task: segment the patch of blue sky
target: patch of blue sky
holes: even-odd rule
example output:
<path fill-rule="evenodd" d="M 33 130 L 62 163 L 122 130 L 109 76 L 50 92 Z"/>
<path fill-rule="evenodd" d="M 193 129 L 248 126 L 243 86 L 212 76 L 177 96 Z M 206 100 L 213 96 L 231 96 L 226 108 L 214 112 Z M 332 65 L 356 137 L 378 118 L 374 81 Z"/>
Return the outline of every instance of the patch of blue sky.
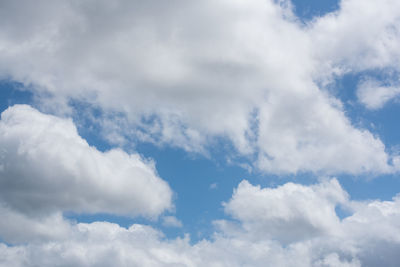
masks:
<path fill-rule="evenodd" d="M 11 81 L 12 80 L 0 80 L 0 110 L 1 112 L 8 108 L 8 107 L 12 106 L 16 104 L 32 104 L 33 100 L 33 94 L 25 88 L 23 84 Z"/>
<path fill-rule="evenodd" d="M 223 210 L 222 202 L 229 200 L 232 195 L 234 189 L 241 180 L 248 179 L 251 175 L 244 169 L 238 166 L 230 165 L 226 164 L 225 159 L 213 156 L 210 160 L 200 155 L 188 154 L 182 150 L 168 147 L 158 147 L 151 144 L 139 144 L 136 148 L 137 151 L 146 157 L 150 157 L 155 160 L 157 170 L 160 176 L 168 182 L 175 193 L 175 197 L 176 217 L 183 222 L 183 232 L 190 234 L 193 241 L 208 237 L 212 232 L 212 221 L 218 219 L 222 219 L 226 217 Z M 217 184 L 216 188 L 211 187 L 212 184 Z"/>
<path fill-rule="evenodd" d="M 69 104 L 73 109 L 73 120 L 78 129 L 79 135 L 87 141 L 89 145 L 96 147 L 100 151 L 106 151 L 112 149 L 113 147 L 110 143 L 106 142 L 101 134 L 101 125 L 95 121 L 101 119 L 104 115 L 102 109 L 94 106 L 86 102 L 74 99 L 70 99 Z"/>
<path fill-rule="evenodd" d="M 357 87 L 359 83 L 367 77 L 376 79 L 384 84 L 387 82 L 387 74 L 380 71 L 369 71 L 367 72 L 347 74 L 336 81 L 335 88 L 333 92 L 337 98 L 341 100 L 344 106 L 345 113 L 351 121 L 356 127 L 367 129 L 379 137 L 386 146 L 390 154 L 391 147 L 395 149 L 398 147 L 400 139 L 400 117 L 397 115 L 400 114 L 400 105 L 395 101 L 389 101 L 381 109 L 371 110 L 367 109 L 363 104 L 358 101 L 357 96 Z"/>
<path fill-rule="evenodd" d="M 299 19 L 304 22 L 310 21 L 315 17 L 319 17 L 331 12 L 338 10 L 340 2 L 339 0 L 292 0 L 294 7 L 294 12 Z"/>
<path fill-rule="evenodd" d="M 357 87 L 359 83 L 367 77 L 375 79 L 385 84 L 392 74 L 378 70 L 372 70 L 359 73 L 351 73 L 337 79 L 332 92 L 338 98 L 342 101 L 346 115 L 355 126 L 359 128 L 367 129 L 376 136 L 380 138 L 385 145 L 387 153 L 392 154 L 398 153 L 400 142 L 400 117 L 397 115 L 400 114 L 400 104 L 394 101 L 390 101 L 381 108 L 376 110 L 370 110 L 357 100 Z M 350 175 L 339 175 L 338 178 L 342 186 L 354 200 L 371 200 L 375 199 L 386 200 L 391 200 L 395 195 L 399 193 L 400 183 L 400 179 L 398 179 L 398 174 L 393 174 L 383 175 L 365 174 L 357 177 Z"/>
<path fill-rule="evenodd" d="M 400 186 L 400 180 L 397 174 L 390 174 L 386 175 L 375 176 L 365 177 L 356 177 L 349 175 L 341 175 L 338 177 L 340 182 L 342 186 L 349 194 L 353 200 L 361 200 L 359 201 L 368 200 L 374 200 L 378 199 L 384 201 L 392 200 L 399 192 Z"/>
<path fill-rule="evenodd" d="M 357 88 L 359 83 L 366 78 L 373 78 L 385 84 L 387 81 L 392 79 L 392 73 L 380 70 L 371 70 L 358 73 L 350 73 L 338 78 L 335 83 L 331 92 L 342 101 L 346 115 L 354 126 L 368 130 L 376 136 L 380 138 L 385 145 L 387 153 L 394 154 L 398 152 L 400 141 L 400 117 L 397 115 L 400 114 L 400 104 L 394 101 L 390 101 L 381 108 L 376 110 L 370 110 L 357 100 Z M 399 192 L 400 184 L 400 179 L 398 179 L 398 174 L 381 175 L 377 176 L 373 174 L 364 174 L 357 177 L 350 175 L 339 175 L 338 178 L 341 184 L 354 200 L 366 200 L 371 199 L 390 200 Z"/>

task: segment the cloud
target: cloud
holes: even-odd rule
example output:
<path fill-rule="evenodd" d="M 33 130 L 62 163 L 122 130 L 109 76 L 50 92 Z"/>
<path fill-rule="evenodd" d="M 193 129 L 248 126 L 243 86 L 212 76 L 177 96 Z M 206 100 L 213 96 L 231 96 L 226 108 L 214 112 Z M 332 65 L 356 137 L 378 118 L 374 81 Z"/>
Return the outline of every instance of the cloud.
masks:
<path fill-rule="evenodd" d="M 357 92 L 357 96 L 360 102 L 365 105 L 369 109 L 373 110 L 381 108 L 389 101 L 396 98 L 400 93 L 400 87 L 392 86 L 386 86 L 375 80 L 367 79 L 358 84 Z"/>
<path fill-rule="evenodd" d="M 183 225 L 181 221 L 179 220 L 174 216 L 165 216 L 164 215 L 162 224 L 166 227 L 172 227 L 181 228 Z"/>
<path fill-rule="evenodd" d="M 216 232 L 212 240 L 203 240 L 191 245 L 189 237 L 173 239 L 166 239 L 162 233 L 148 226 L 135 224 L 128 228 L 105 222 L 83 223 L 69 223 L 68 234 L 54 237 L 51 241 L 38 241 L 14 246 L 0 245 L 0 266 L 110 266 L 206 266 L 263 266 L 268 265 L 281 266 L 396 266 L 399 260 L 398 250 L 400 246 L 399 224 L 400 208 L 400 198 L 396 197 L 391 201 L 380 201 L 356 202 L 349 199 L 337 180 L 333 179 L 309 186 L 290 183 L 274 188 L 264 188 L 252 185 L 245 181 L 241 182 L 231 198 L 225 205 L 226 211 L 233 215 L 235 220 L 219 222 L 220 230 Z M 352 211 L 351 215 L 343 219 L 338 219 L 334 208 L 338 205 L 345 206 Z M 291 239 L 283 238 L 297 230 L 300 234 Z M 247 227 L 254 222 L 261 227 Z M 307 235 L 302 236 L 302 230 L 307 230 Z M 61 227 L 58 223 L 53 228 Z"/>
<path fill-rule="evenodd" d="M 39 214 L 50 214 L 61 211 L 69 211 L 79 213 L 110 213 L 118 215 L 156 217 L 166 210 L 172 208 L 172 192 L 167 183 L 158 177 L 153 163 L 144 159 L 137 154 L 128 154 L 118 149 L 102 152 L 91 146 L 79 136 L 76 128 L 71 119 L 66 119 L 44 114 L 26 105 L 17 105 L 9 108 L 1 114 L 0 129 L 0 200 L 8 208 L 30 216 L 39 216 Z"/>
<path fill-rule="evenodd" d="M 340 186 L 337 180 L 331 180 L 315 186 L 305 186 L 289 183 L 274 189 L 268 188 L 263 189 L 253 186 L 247 181 L 242 181 L 235 191 L 231 200 L 225 204 L 225 210 L 235 218 L 242 222 L 244 228 L 256 234 L 257 237 L 264 236 L 267 238 L 280 240 L 284 242 L 307 239 L 324 232 L 337 232 L 340 221 L 336 215 L 335 208 L 338 204 L 347 202 L 347 194 Z"/>
<path fill-rule="evenodd" d="M 395 0 L 384 0 L 379 2 L 371 0 L 367 1 L 359 0 L 342 0 L 340 3 L 340 9 L 335 12 L 319 18 L 315 19 L 313 23 L 309 25 L 309 31 L 317 49 L 314 52 L 321 60 L 332 67 L 340 69 L 340 72 L 355 72 L 367 70 L 399 71 L 400 50 L 397 44 L 400 40 L 400 21 L 399 2 Z"/>
<path fill-rule="evenodd" d="M 2 242 L 6 242 L 9 244 L 21 244 L 31 242 L 50 242 L 53 240 L 57 240 L 68 237 L 72 230 L 73 226 L 69 221 L 65 220 L 61 212 L 55 212 L 44 215 L 43 214 L 39 215 L 25 214 L 24 213 L 13 209 L 9 207 L 5 203 L 1 203 L 0 212 L 2 219 L 0 222 L 0 238 Z"/>
<path fill-rule="evenodd" d="M 302 96 L 297 99 L 293 99 L 293 94 L 284 99 L 289 102 L 283 106 L 278 98 L 269 105 L 263 106 L 260 113 L 258 145 L 260 149 L 257 160 L 257 165 L 259 169 L 280 174 L 290 172 L 294 173 L 308 171 L 319 173 L 348 173 L 352 174 L 371 173 L 388 173 L 396 170 L 388 162 L 391 157 L 385 153 L 385 146 L 380 139 L 367 130 L 354 128 L 340 109 L 332 108 L 333 103 L 319 93 L 314 96 Z"/>
<path fill-rule="evenodd" d="M 5 0 L 0 2 L 0 77 L 20 82 L 33 92 L 41 107 L 59 115 L 74 114 L 80 119 L 87 115 L 72 105 L 76 101 L 101 110 L 101 115 L 89 118 L 102 127 L 102 134 L 114 143 L 134 142 L 151 142 L 180 147 L 188 151 L 204 153 L 221 138 L 232 143 L 238 157 L 248 159 L 254 168 L 269 173 L 313 172 L 318 174 L 347 173 L 392 173 L 398 170 L 400 159 L 385 152 L 389 150 L 373 132 L 352 125 L 341 102 L 325 90 L 325 86 L 344 74 L 371 71 L 399 73 L 400 1 L 342 0 L 339 10 L 315 19 L 306 25 L 300 24 L 287 1 L 242 0 L 168 1 L 75 1 L 17 1 Z M 310 266 L 397 266 L 400 261 L 400 199 L 397 195 L 390 201 L 353 201 L 335 178 L 310 186 L 288 183 L 275 188 L 263 188 L 243 180 L 223 207 L 230 219 L 214 221 L 216 228 L 213 238 L 192 244 L 188 236 L 169 240 L 159 231 L 149 226 L 136 224 L 128 228 L 107 222 L 79 223 L 65 219 L 63 213 L 106 213 L 154 218 L 173 208 L 171 188 L 157 174 L 153 162 L 118 149 L 101 152 L 80 137 L 72 120 L 45 114 L 28 106 L 18 105 L 3 111 L 0 127 L 0 240 L 0 266 Z M 379 108 L 398 94 L 396 86 L 385 87 L 372 79 L 359 84 L 358 97 L 368 108 Z M 161 218 L 166 226 L 180 226 L 181 222 L 172 215 Z M 339 218 L 335 209 L 339 206 L 351 212 L 346 218 Z"/>
<path fill-rule="evenodd" d="M 209 188 L 210 190 L 214 190 L 218 189 L 218 183 L 213 183 L 211 184 L 210 184 Z"/>
<path fill-rule="evenodd" d="M 12 1 L 2 1 L 2 17 L 0 23 L 0 75 L 27 84 L 46 107 L 70 111 L 69 100 L 74 99 L 100 107 L 108 116 L 95 119 L 103 128 L 103 135 L 118 143 L 129 141 L 147 141 L 181 147 L 186 150 L 205 153 L 220 137 L 230 141 L 240 156 L 249 159 L 258 170 L 270 173 L 288 173 L 305 172 L 358 174 L 368 172 L 383 173 L 394 172 L 394 167 L 390 165 L 391 155 L 386 154 L 384 144 L 369 131 L 354 127 L 346 117 L 340 101 L 324 93 L 318 81 L 347 71 L 396 65 L 397 39 L 396 1 L 385 1 L 376 6 L 374 1 L 343 0 L 340 11 L 321 18 L 307 26 L 301 25 L 291 11 L 291 5 L 284 1 L 241 1 L 209 0 L 199 3 L 177 0 L 162 3 L 118 0 L 111 4 L 106 1 L 51 1 L 41 0 L 33 5 L 28 1 L 17 5 Z M 116 118 L 108 114 L 123 114 Z M 376 18 L 377 22 L 365 30 Z"/>
<path fill-rule="evenodd" d="M 400 258 L 392 252 L 400 247 L 399 223 L 400 205 L 398 196 L 394 197 L 392 201 L 351 201 L 336 179 L 322 181 L 320 184 L 306 186 L 292 183 L 288 183 L 276 188 L 263 188 L 251 185 L 246 181 L 242 181 L 234 193 L 231 200 L 225 204 L 225 210 L 240 222 L 218 221 L 217 224 L 224 233 L 225 237 L 253 242 L 278 241 L 281 246 L 286 248 L 285 257 L 288 257 L 290 249 L 298 249 L 303 250 L 303 256 L 309 254 L 302 262 L 308 262 L 305 266 L 369 266 L 379 266 L 383 264 L 394 267 Z M 351 213 L 348 217 L 340 219 L 334 209 L 339 206 Z M 381 258 L 380 253 L 386 254 Z"/>

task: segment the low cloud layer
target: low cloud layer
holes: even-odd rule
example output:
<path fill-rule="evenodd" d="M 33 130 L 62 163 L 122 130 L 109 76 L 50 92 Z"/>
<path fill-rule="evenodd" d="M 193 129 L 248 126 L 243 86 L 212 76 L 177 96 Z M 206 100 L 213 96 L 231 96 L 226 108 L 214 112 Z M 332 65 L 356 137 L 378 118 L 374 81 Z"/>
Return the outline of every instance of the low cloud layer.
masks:
<path fill-rule="evenodd" d="M 66 235 L 55 237 L 50 241 L 32 242 L 25 245 L 8 246 L 4 244 L 0 245 L 0 266 L 9 266 L 169 266 L 329 266 L 395 266 L 400 259 L 397 252 L 400 247 L 400 201 L 397 196 L 391 201 L 354 202 L 349 199 L 347 194 L 335 179 L 308 186 L 290 183 L 275 188 L 262 188 L 252 185 L 246 181 L 241 182 L 231 198 L 225 205 L 225 210 L 237 220 L 215 221 L 218 229 L 211 240 L 204 240 L 191 245 L 189 237 L 166 240 L 162 233 L 148 226 L 135 224 L 127 229 L 108 222 L 80 223 L 76 224 L 64 220 Z M 337 215 L 334 208 L 340 205 L 352 214 L 342 220 Z M 53 229 L 61 229 L 63 224 L 52 224 Z"/>

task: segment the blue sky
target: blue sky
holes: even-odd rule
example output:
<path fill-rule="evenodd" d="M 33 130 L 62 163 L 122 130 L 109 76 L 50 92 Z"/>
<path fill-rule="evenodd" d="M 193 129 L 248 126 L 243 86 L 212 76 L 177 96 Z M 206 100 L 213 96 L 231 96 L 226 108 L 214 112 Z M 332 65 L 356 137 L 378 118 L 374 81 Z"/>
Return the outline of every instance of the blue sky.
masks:
<path fill-rule="evenodd" d="M 206 1 L 198 3 L 179 1 L 163 4 L 153 0 L 146 3 L 118 1 L 114 3 L 64 1 L 43 1 L 35 5 L 25 0 L 18 4 L 6 0 L 0 7 L 0 62 L 0 150 L 0 212 L 5 219 L 0 225 L 0 266 L 106 266 L 113 263 L 122 266 L 291 266 L 295 262 L 311 266 L 396 266 L 400 259 L 394 252 L 400 248 L 400 181 L 399 80 L 400 5 L 394 0 L 380 2 L 372 0 L 314 1 Z M 54 249 L 46 249 L 50 244 L 57 244 Z"/>
<path fill-rule="evenodd" d="M 294 11 L 299 18 L 305 22 L 310 20 L 316 17 L 324 16 L 325 14 L 336 11 L 339 7 L 339 1 L 333 0 L 322 1 L 312 0 L 301 1 L 299 0 L 294 0 L 296 1 L 292 1 L 292 2 L 294 6 Z"/>

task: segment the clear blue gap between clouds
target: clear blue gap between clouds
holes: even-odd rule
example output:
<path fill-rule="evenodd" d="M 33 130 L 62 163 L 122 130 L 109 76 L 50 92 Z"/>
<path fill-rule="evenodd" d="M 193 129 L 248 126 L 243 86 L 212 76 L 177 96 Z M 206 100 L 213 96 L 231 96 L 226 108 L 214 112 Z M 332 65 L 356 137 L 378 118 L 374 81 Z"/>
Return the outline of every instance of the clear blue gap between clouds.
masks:
<path fill-rule="evenodd" d="M 333 12 L 339 9 L 339 2 L 341 1 L 335 0 L 292 0 L 294 7 L 294 13 L 301 21 L 306 22 L 311 20 L 315 17 L 323 16 L 328 13 Z"/>
<path fill-rule="evenodd" d="M 400 105 L 394 101 L 388 101 L 382 108 L 375 110 L 369 110 L 360 103 L 358 102 L 356 93 L 357 85 L 367 77 L 376 79 L 385 82 L 388 78 L 385 74 L 378 70 L 368 71 L 356 74 L 352 73 L 347 74 L 336 81 L 334 94 L 337 98 L 341 99 L 344 105 L 345 112 L 351 121 L 353 125 L 370 130 L 374 134 L 378 135 L 383 142 L 388 147 L 398 146 L 400 137 L 400 117 L 397 115 L 400 114 Z M 390 153 L 392 151 L 386 151 Z"/>

